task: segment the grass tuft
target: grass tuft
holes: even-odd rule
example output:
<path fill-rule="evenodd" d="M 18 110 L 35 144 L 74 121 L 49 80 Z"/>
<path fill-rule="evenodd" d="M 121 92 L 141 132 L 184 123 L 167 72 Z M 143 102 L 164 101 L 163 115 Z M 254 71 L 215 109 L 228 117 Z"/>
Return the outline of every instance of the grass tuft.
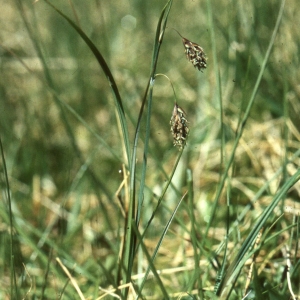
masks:
<path fill-rule="evenodd" d="M 109 1 L 15 1 L 6 4 L 1 15 L 0 46 L 1 81 L 0 142 L 1 159 L 0 236 L 0 299 L 270 299 L 298 299 L 300 294 L 299 225 L 300 168 L 299 91 L 298 51 L 300 42 L 298 24 L 300 19 L 297 1 L 264 2 L 190 1 L 113 2 Z M 177 33 L 181 36 L 184 47 L 184 54 Z"/>

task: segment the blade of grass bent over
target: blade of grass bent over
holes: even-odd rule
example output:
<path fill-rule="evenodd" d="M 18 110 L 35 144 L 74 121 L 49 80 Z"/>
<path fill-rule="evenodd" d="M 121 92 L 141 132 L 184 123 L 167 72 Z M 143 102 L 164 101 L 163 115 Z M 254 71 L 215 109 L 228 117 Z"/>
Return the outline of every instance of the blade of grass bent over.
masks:
<path fill-rule="evenodd" d="M 32 30 L 24 8 L 24 1 L 16 0 L 16 3 L 30 38 L 41 62 L 42 63 L 43 71 L 46 81 L 47 85 L 50 89 L 55 90 L 53 81 L 49 71 L 47 65 L 45 58 L 43 54 L 42 48 L 38 42 L 38 37 Z M 68 120 L 64 110 L 56 94 L 54 93 L 54 100 L 59 110 L 60 115 L 69 139 L 76 155 L 81 163 L 84 164 L 84 159 L 82 154 L 77 144 L 76 138 L 75 138 L 73 130 Z M 91 179 L 94 190 L 97 195 L 98 199 L 100 199 L 98 190 L 100 185 L 106 194 L 110 197 L 110 195 L 105 191 L 106 189 L 104 185 L 100 181 L 95 174 L 91 168 L 88 168 L 87 173 Z"/>
<path fill-rule="evenodd" d="M 113 93 L 114 98 L 119 118 L 121 125 L 123 136 L 123 140 L 125 144 L 127 158 L 129 170 L 130 168 L 130 150 L 128 130 L 123 106 L 121 97 L 117 86 L 113 76 L 105 60 L 100 52 L 93 42 L 89 38 L 74 22 L 63 13 L 47 0 L 44 1 L 49 5 L 65 19 L 76 31 L 81 37 L 93 53 L 98 62 L 106 76 Z"/>
<path fill-rule="evenodd" d="M 123 161 L 113 148 L 108 145 L 102 137 L 98 134 L 96 130 L 91 127 L 72 107 L 72 106 L 67 103 L 64 101 L 62 99 L 59 95 L 46 81 L 42 79 L 33 72 L 23 60 L 10 49 L 6 47 L 0 43 L 0 47 L 1 47 L 6 51 L 16 58 L 20 63 L 28 72 L 29 73 L 35 76 L 37 80 L 39 80 L 56 99 L 62 106 L 72 114 L 74 118 L 82 124 L 98 141 L 103 147 L 107 149 L 112 156 L 118 161 L 122 164 Z M 109 192 L 105 194 L 109 195 Z M 103 189 L 102 185 L 101 188 Z"/>

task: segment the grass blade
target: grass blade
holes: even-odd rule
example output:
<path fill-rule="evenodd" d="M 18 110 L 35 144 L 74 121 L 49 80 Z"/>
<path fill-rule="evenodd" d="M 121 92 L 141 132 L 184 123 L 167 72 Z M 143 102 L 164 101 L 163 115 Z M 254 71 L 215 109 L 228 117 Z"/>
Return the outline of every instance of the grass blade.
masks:
<path fill-rule="evenodd" d="M 46 80 L 46 86 L 50 88 L 53 92 L 55 90 L 53 81 L 48 67 L 41 47 L 38 42 L 38 37 L 34 33 L 30 26 L 29 20 L 26 16 L 24 4 L 21 0 L 16 0 L 17 5 L 19 9 L 24 23 L 31 40 L 37 53 L 39 58 L 41 61 L 43 70 Z M 55 103 L 59 109 L 61 119 L 62 119 L 63 123 L 69 139 L 74 150 L 82 165 L 84 163 L 84 159 L 76 140 L 75 135 L 71 126 L 68 120 L 63 106 L 56 93 L 53 93 L 54 97 Z M 88 168 L 87 172 L 90 178 L 96 194 L 98 194 L 98 199 L 100 199 L 98 190 L 99 184 L 106 193 L 108 197 L 111 197 L 106 190 L 104 185 L 100 181 L 97 177 L 92 169 Z"/>
<path fill-rule="evenodd" d="M 130 201 L 127 219 L 127 233 L 125 249 L 125 255 L 123 264 L 126 266 L 126 274 L 122 280 L 126 283 L 130 281 L 133 262 L 135 250 L 135 243 L 132 232 L 132 220 L 136 218 L 136 225 L 140 217 L 142 198 L 143 197 L 139 198 L 138 208 L 137 213 L 135 212 L 136 194 L 136 163 L 137 147 L 142 117 L 147 98 L 149 87 L 154 85 L 154 79 L 159 52 L 167 22 L 167 18 L 169 14 L 172 4 L 173 0 L 169 0 L 163 9 L 158 22 L 153 53 L 152 63 L 150 76 L 142 102 L 137 122 L 134 140 L 134 144 L 132 156 L 131 160 L 130 179 Z M 147 160 L 149 132 L 145 134 L 147 136 L 145 143 L 144 160 L 141 183 L 140 186 L 142 192 L 144 188 L 144 184 Z M 151 112 L 148 111 L 148 119 L 147 123 L 151 123 L 150 122 L 150 116 Z M 151 103 L 150 105 L 149 104 L 151 110 Z M 148 131 L 149 129 L 149 124 L 148 125 Z"/>
<path fill-rule="evenodd" d="M 138 235 L 138 239 L 141 244 L 146 256 L 149 263 L 149 266 L 146 272 L 140 287 L 139 293 L 139 297 L 141 293 L 146 281 L 150 271 L 151 270 L 156 272 L 156 270 L 153 264 L 159 249 L 166 234 L 178 210 L 181 203 L 185 197 L 187 193 L 187 191 L 182 197 L 179 202 L 176 206 L 171 216 L 164 229 L 151 258 L 150 257 L 143 243 L 143 238 L 139 233 L 137 230 L 136 224 L 134 224 L 135 233 L 139 234 Z M 163 286 L 161 286 L 163 292 L 165 295 L 165 290 Z M 167 294 L 165 300 L 169 298 Z M 160 278 L 158 282 L 161 282 Z"/>
<path fill-rule="evenodd" d="M 192 172 L 189 168 L 187 171 L 188 194 L 188 200 L 189 198 L 188 205 L 188 212 L 191 223 L 191 233 L 190 231 L 191 240 L 194 252 L 194 261 L 195 267 L 193 276 L 194 280 L 191 281 L 189 285 L 189 292 L 191 291 L 196 281 L 198 282 L 198 293 L 200 297 L 200 299 L 204 299 L 204 296 L 202 288 L 202 281 L 200 275 L 200 268 L 199 263 L 200 259 L 199 250 L 197 244 L 198 244 L 197 231 L 197 225 L 194 213 L 194 200 L 193 181 Z"/>
<path fill-rule="evenodd" d="M 137 299 L 138 299 L 142 296 L 141 293 L 146 280 L 149 274 L 150 270 L 153 272 L 154 277 L 155 277 L 162 292 L 164 296 L 164 299 L 169 299 L 168 294 L 163 284 L 155 267 L 152 259 L 149 253 L 148 252 L 147 248 L 143 242 L 143 239 L 139 232 L 135 222 L 132 219 L 132 225 L 134 232 L 135 233 L 140 244 L 144 253 L 145 253 L 148 263 L 149 261 L 149 266 L 146 273 L 145 271 L 145 273 L 143 281 L 139 290 L 139 292 L 136 298 Z"/>
<path fill-rule="evenodd" d="M 157 65 L 160 48 L 162 43 L 165 30 L 167 23 L 168 17 L 173 1 L 174 0 L 169 0 L 163 9 L 160 17 L 158 22 L 154 44 L 153 54 L 151 67 L 150 78 L 147 85 L 142 102 L 138 119 L 137 124 L 134 141 L 134 148 L 132 160 L 132 164 L 136 159 L 136 152 L 141 122 L 142 117 L 147 98 L 148 93 L 149 91 L 149 96 L 147 116 L 146 125 L 146 132 L 144 148 L 143 162 L 141 179 L 140 184 L 140 191 L 138 201 L 137 217 L 136 218 L 138 225 L 139 222 L 142 204 L 146 173 L 147 163 L 148 150 L 148 146 L 150 134 L 150 128 L 151 112 L 153 89 L 155 81 L 156 65 Z M 135 177 L 135 169 L 131 172 Z M 132 178 L 132 182 L 134 181 Z"/>
<path fill-rule="evenodd" d="M 2 141 L 1 135 L 0 137 L 0 147 L 3 170 L 5 181 L 6 190 L 6 194 L 8 206 L 9 221 L 10 231 L 10 271 L 11 269 L 10 277 L 11 289 L 10 291 L 11 299 L 14 299 L 18 297 L 18 292 L 16 280 L 15 266 L 14 243 L 13 231 L 14 232 L 13 218 L 11 200 L 10 194 L 11 192 L 9 183 L 7 170 L 6 163 Z"/>
<path fill-rule="evenodd" d="M 125 114 L 121 98 L 119 91 L 113 76 L 105 60 L 100 52 L 93 42 L 89 38 L 74 22 L 47 0 L 44 1 L 49 5 L 67 21 L 76 31 L 81 37 L 93 53 L 102 69 L 105 74 L 113 93 L 116 107 L 121 125 L 123 136 L 123 140 L 125 144 L 126 151 L 128 164 L 130 170 L 130 150 L 128 130 L 126 121 Z"/>
<path fill-rule="evenodd" d="M 223 175 L 219 185 L 217 191 L 213 204 L 211 211 L 211 216 L 207 225 L 204 240 L 207 236 L 209 228 L 210 228 L 214 218 L 218 204 L 219 199 L 221 195 L 226 179 L 227 179 L 229 170 L 234 160 L 236 150 L 239 144 L 240 138 L 241 138 L 248 118 L 261 82 L 263 75 L 273 47 L 277 33 L 279 29 L 280 22 L 282 18 L 284 9 L 285 0 L 283 0 L 280 8 L 276 24 L 266 53 L 258 76 L 254 87 L 249 101 L 243 118 L 241 122 L 237 131 L 237 135 L 233 147 L 233 149 L 227 164 Z"/>
<path fill-rule="evenodd" d="M 300 170 L 299 170 L 290 178 L 286 182 L 275 196 L 273 200 L 270 204 L 265 210 L 262 214 L 260 218 L 254 226 L 252 230 L 244 242 L 236 257 L 229 267 L 221 283 L 217 293 L 218 295 L 222 294 L 226 287 L 226 285 L 230 285 L 231 282 L 235 277 L 238 273 L 242 267 L 240 264 L 246 253 L 251 247 L 258 234 L 261 229 L 265 224 L 276 206 L 277 206 L 279 202 L 288 191 L 294 184 L 300 180 Z"/>

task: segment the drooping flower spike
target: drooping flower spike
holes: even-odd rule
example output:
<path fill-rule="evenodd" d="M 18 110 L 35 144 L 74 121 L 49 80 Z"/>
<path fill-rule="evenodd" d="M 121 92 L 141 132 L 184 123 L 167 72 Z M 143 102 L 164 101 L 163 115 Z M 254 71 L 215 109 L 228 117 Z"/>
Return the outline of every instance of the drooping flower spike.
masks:
<path fill-rule="evenodd" d="M 170 122 L 172 135 L 173 135 L 173 144 L 179 148 L 179 150 L 182 150 L 186 144 L 187 139 L 189 133 L 188 122 L 186 118 L 186 114 L 183 109 L 179 107 L 177 103 L 175 103 L 172 115 Z"/>
<path fill-rule="evenodd" d="M 207 67 L 207 63 L 206 56 L 202 47 L 201 47 L 197 44 L 183 37 L 177 30 L 173 28 L 180 36 L 182 40 L 184 46 L 187 59 L 194 65 L 194 67 L 201 71 Z"/>

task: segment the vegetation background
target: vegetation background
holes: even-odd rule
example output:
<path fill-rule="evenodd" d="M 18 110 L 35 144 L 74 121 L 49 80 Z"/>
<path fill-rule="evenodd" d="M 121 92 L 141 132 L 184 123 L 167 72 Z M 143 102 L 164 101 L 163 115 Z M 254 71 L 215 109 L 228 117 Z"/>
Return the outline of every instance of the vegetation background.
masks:
<path fill-rule="evenodd" d="M 286 180 L 298 170 L 300 137 L 299 124 L 300 74 L 299 70 L 300 14 L 297 1 L 288 1 L 285 5 L 278 32 L 257 92 L 255 88 L 283 1 L 259 1 L 188 0 L 173 1 L 157 65 L 157 72 L 168 76 L 174 87 L 176 99 L 170 82 L 163 76 L 156 77 L 152 105 L 148 160 L 140 229 L 145 228 L 170 175 L 179 152 L 173 145 L 169 124 L 175 101 L 185 110 L 189 122 L 190 134 L 170 186 L 143 240 L 148 252 L 152 254 L 173 211 L 185 192 L 189 190 L 189 200 L 184 199 L 160 247 L 154 265 L 171 300 L 182 296 L 197 299 L 212 299 L 214 286 L 224 257 L 225 267 L 231 262 L 256 221 Z M 117 289 L 117 266 L 122 253 L 127 195 L 128 174 L 119 122 L 110 87 L 93 54 L 75 30 L 45 1 L 14 0 L 1 3 L 0 58 L 1 73 L 0 88 L 0 131 L 9 181 L 14 225 L 13 248 L 16 282 L 13 282 L 7 187 L 3 160 L 1 164 L 0 251 L 0 299 L 10 299 L 12 285 L 18 299 L 92 299 L 125 297 L 122 291 L 128 287 Z M 115 78 L 122 98 L 127 120 L 131 148 L 142 101 L 149 78 L 157 22 L 165 4 L 163 0 L 141 1 L 86 1 L 71 0 L 51 2 L 78 25 L 99 49 Z M 299 224 L 296 217 L 300 209 L 299 198 L 300 186 L 297 182 L 282 199 L 265 226 L 260 250 L 256 258 L 254 279 L 254 296 L 249 294 L 247 299 L 255 299 L 259 289 L 269 299 L 287 299 L 291 293 L 287 287 L 286 274 L 286 245 L 290 246 L 293 268 L 290 274 L 294 293 L 300 294 L 299 247 Z M 208 68 L 201 73 L 185 58 L 181 37 L 172 28 L 176 29 L 185 37 L 203 47 L 208 60 Z M 211 209 L 236 140 L 237 130 L 252 96 L 255 96 L 224 185 L 218 200 L 216 215 L 211 219 Z M 134 286 L 129 289 L 128 299 L 134 298 L 149 262 L 139 251 L 132 272 Z M 156 278 L 150 277 L 140 295 L 145 299 L 164 299 Z M 238 279 L 231 299 L 242 299 L 251 260 L 250 256 Z M 137 178 L 141 177 L 146 121 L 142 119 L 136 162 Z M 232 229 L 225 252 L 224 243 L 228 225 Z M 62 266 L 66 267 L 72 275 L 67 275 Z M 207 239 L 205 231 L 209 223 Z M 198 240 L 195 247 L 193 236 Z"/>

